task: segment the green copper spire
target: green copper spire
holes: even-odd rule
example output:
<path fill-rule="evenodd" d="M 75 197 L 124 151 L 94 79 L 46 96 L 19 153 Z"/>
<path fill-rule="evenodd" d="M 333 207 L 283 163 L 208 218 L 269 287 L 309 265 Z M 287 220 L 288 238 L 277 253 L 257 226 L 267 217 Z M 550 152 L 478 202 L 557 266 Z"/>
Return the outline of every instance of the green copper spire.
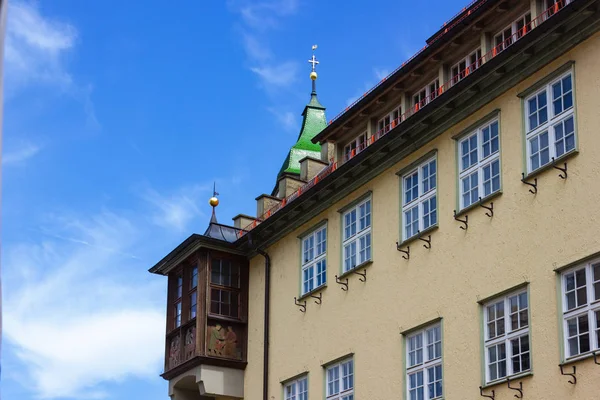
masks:
<path fill-rule="evenodd" d="M 303 118 L 302 125 L 297 141 L 290 150 L 278 174 L 278 178 L 285 173 L 300 174 L 300 160 L 308 156 L 319 159 L 321 148 L 319 144 L 314 144 L 311 140 L 326 127 L 325 107 L 321 105 L 317 97 L 316 88 L 316 83 L 317 75 L 315 68 L 318 63 L 313 53 L 312 59 L 308 62 L 312 64 L 312 71 L 310 75 L 312 82 L 312 89 L 311 98 L 308 104 L 306 105 L 302 114 Z M 313 45 L 313 52 L 317 46 Z"/>

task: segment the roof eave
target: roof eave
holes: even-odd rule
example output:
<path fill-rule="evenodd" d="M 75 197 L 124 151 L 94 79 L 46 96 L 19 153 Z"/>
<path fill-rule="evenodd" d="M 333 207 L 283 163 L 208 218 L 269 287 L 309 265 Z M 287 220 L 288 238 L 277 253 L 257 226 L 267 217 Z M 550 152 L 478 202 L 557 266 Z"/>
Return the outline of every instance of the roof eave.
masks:
<path fill-rule="evenodd" d="M 337 129 L 362 110 L 367 107 L 385 92 L 397 83 L 398 80 L 430 57 L 432 53 L 436 51 L 446 43 L 450 39 L 454 37 L 458 29 L 464 25 L 460 24 L 453 27 L 442 37 L 424 48 L 401 66 L 370 92 L 330 124 L 326 126 L 323 130 L 312 139 L 312 143 L 323 143 L 328 140 Z M 493 5 L 494 0 L 480 0 L 480 2 L 487 2 L 484 6 L 479 7 L 469 14 L 468 19 L 465 23 L 469 22 L 479 16 Z M 450 21 L 453 22 L 463 15 L 462 13 Z M 479 3 L 477 2 L 471 7 L 471 11 Z"/>

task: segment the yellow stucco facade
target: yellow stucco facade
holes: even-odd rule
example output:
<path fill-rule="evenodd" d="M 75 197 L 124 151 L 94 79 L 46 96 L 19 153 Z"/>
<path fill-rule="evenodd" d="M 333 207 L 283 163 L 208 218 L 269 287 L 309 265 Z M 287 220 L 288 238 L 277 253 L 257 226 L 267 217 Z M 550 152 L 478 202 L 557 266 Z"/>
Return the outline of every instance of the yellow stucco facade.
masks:
<path fill-rule="evenodd" d="M 323 364 L 353 354 L 355 399 L 402 399 L 406 391 L 404 343 L 401 332 L 441 318 L 444 399 L 480 399 L 479 386 L 483 384 L 482 309 L 479 301 L 519 285 L 526 285 L 529 291 L 532 374 L 521 378 L 526 399 L 600 399 L 600 367 L 590 358 L 576 362 L 577 385 L 568 384 L 569 377 L 560 375 L 562 332 L 562 317 L 557 290 L 557 269 L 600 252 L 600 244 L 596 234 L 599 226 L 600 126 L 600 34 L 596 34 L 518 84 L 322 213 L 266 249 L 271 258 L 271 311 L 269 399 L 282 399 L 282 382 L 304 373 L 308 374 L 309 399 L 324 399 L 325 376 Z M 564 65 L 573 60 L 577 146 L 578 151 L 567 158 L 568 179 L 560 179 L 558 170 L 551 168 L 537 174 L 538 192 L 535 196 L 521 180 L 524 162 L 523 101 L 517 95 Z M 455 136 L 494 110 L 499 110 L 500 134 L 501 193 L 493 198 L 494 216 L 489 218 L 480 206 L 468 212 L 468 229 L 463 231 L 453 217 L 453 210 L 457 209 L 457 152 Z M 400 235 L 401 182 L 396 173 L 433 150 L 437 151 L 438 175 L 437 179 L 438 227 L 431 232 L 431 249 L 425 249 L 419 240 L 410 243 L 410 260 L 405 260 L 395 247 Z M 349 275 L 349 291 L 342 290 L 333 277 L 341 272 L 341 216 L 338 210 L 368 192 L 372 191 L 372 263 L 367 268 L 367 282 L 361 282 L 358 275 Z M 244 377 L 244 399 L 262 398 L 264 274 L 264 258 L 258 255 L 250 261 L 247 366 Z M 300 234 L 327 220 L 327 287 L 322 290 L 322 305 L 308 297 L 306 313 L 300 312 L 293 299 L 300 295 Z M 510 399 L 515 393 L 503 383 L 485 389 L 485 393 L 495 390 L 496 399 Z"/>

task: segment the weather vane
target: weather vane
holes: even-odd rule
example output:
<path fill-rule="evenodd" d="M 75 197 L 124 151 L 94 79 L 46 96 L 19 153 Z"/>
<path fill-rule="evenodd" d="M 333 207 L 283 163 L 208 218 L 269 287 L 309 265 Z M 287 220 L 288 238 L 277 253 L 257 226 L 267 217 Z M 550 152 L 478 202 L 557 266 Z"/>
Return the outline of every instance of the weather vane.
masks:
<path fill-rule="evenodd" d="M 308 62 L 312 64 L 312 70 L 314 73 L 316 65 L 317 64 L 319 64 L 319 61 L 317 61 L 315 56 L 314 52 L 317 48 L 318 47 L 316 44 L 312 46 L 312 49 L 313 53 L 312 57 Z"/>
<path fill-rule="evenodd" d="M 209 199 L 209 203 L 213 208 L 213 214 L 214 212 L 214 208 L 219 205 L 219 201 L 217 197 L 219 194 L 220 193 L 216 192 L 216 182 L 214 182 L 213 189 L 213 196 Z"/>
<path fill-rule="evenodd" d="M 316 86 L 317 72 L 315 71 L 316 65 L 320 63 L 318 62 L 316 58 L 314 52 L 317 48 L 316 44 L 312 46 L 312 50 L 313 52 L 312 57 L 308 62 L 313 65 L 312 66 L 312 70 L 310 74 L 310 78 L 312 81 L 312 94 L 316 96 Z"/>

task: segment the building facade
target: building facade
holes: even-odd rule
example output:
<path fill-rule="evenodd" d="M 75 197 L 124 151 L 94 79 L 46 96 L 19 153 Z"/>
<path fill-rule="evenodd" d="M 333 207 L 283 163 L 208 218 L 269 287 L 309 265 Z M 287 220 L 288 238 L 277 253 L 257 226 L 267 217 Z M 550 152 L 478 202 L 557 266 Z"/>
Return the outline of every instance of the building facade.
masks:
<path fill-rule="evenodd" d="M 170 277 L 165 370 L 172 399 L 226 398 L 303 400 L 308 399 L 505 399 L 513 397 L 539 399 L 600 399 L 600 245 L 595 236 L 600 215 L 596 205 L 600 196 L 598 152 L 600 148 L 598 98 L 600 91 L 600 1 L 479 0 L 470 4 L 427 41 L 426 47 L 310 138 L 322 151 L 285 161 L 272 194 L 257 197 L 257 217 L 238 215 L 232 228 L 213 221 L 204 235 L 193 235 L 150 270 Z M 314 86 L 299 138 L 306 138 L 307 117 L 324 118 L 324 108 L 318 102 Z M 193 315 L 191 294 L 195 267 L 199 289 Z M 196 328 L 195 340 L 187 340 L 183 329 Z M 181 341 L 196 343 L 187 355 Z M 233 260 L 224 268 L 223 259 Z"/>

